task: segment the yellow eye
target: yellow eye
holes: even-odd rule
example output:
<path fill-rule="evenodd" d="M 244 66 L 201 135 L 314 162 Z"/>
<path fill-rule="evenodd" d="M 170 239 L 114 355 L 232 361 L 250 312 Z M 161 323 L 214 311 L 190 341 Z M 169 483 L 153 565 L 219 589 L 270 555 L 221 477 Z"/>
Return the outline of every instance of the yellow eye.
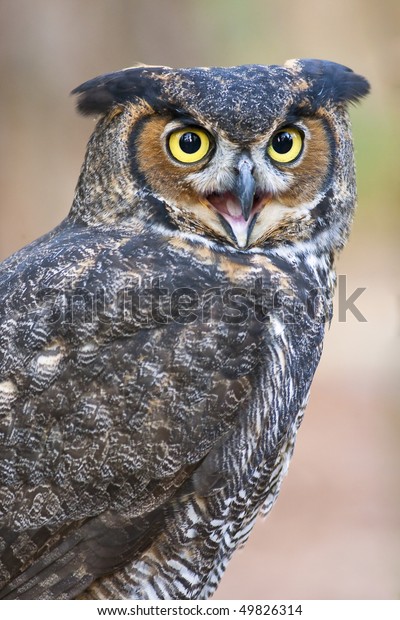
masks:
<path fill-rule="evenodd" d="M 289 127 L 278 130 L 272 137 L 267 148 L 267 153 L 272 160 L 278 163 L 288 163 L 294 161 L 301 153 L 303 145 L 303 135 L 296 127 Z"/>
<path fill-rule="evenodd" d="M 171 155 L 178 161 L 182 163 L 194 163 L 199 161 L 205 157 L 209 151 L 211 147 L 210 139 L 207 133 L 203 130 L 191 127 L 177 130 L 171 133 L 168 139 L 168 144 Z"/>

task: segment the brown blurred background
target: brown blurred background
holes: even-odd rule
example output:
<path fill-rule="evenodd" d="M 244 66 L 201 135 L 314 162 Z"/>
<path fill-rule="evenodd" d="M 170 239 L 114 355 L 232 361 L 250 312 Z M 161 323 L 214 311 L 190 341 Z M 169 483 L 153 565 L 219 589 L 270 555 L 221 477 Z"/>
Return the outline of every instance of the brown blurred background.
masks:
<path fill-rule="evenodd" d="M 68 212 L 87 140 L 95 121 L 77 117 L 69 90 L 89 78 L 139 62 L 177 66 L 280 63 L 292 57 L 322 57 L 348 65 L 372 81 L 372 96 L 352 112 L 359 180 L 359 205 L 351 240 L 340 261 L 338 272 L 347 276 L 347 295 L 360 286 L 367 288 L 355 303 L 367 320 L 360 323 L 349 313 L 345 322 L 333 319 L 290 471 L 276 506 L 267 521 L 259 521 L 243 551 L 237 552 L 214 598 L 303 599 L 392 599 L 400 597 L 400 545 L 398 363 L 400 316 L 398 237 L 400 194 L 399 148 L 400 58 L 400 3 L 396 0 L 304 0 L 297 2 L 267 0 L 0 0 L 0 172 L 1 194 L 0 219 L 0 259 L 56 225 Z"/>

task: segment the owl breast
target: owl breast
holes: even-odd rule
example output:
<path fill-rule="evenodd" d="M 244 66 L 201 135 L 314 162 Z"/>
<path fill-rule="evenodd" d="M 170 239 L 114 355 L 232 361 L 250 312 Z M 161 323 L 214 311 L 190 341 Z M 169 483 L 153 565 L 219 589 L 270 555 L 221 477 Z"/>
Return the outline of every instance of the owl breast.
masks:
<path fill-rule="evenodd" d="M 90 242 L 67 275 L 63 267 L 45 275 L 47 313 L 47 326 L 47 344 L 43 347 L 43 324 L 36 325 L 36 343 L 29 323 L 22 338 L 19 359 L 25 359 L 28 345 L 39 347 L 35 363 L 43 368 L 36 390 L 24 410 L 45 417 L 42 428 L 52 428 L 45 442 L 42 434 L 30 439 L 33 461 L 16 464 L 15 479 L 42 484 L 43 498 L 54 505 L 54 491 L 44 483 L 55 472 L 60 484 L 73 488 L 67 519 L 82 519 L 80 497 L 89 483 L 112 509 L 127 511 L 131 519 L 137 515 L 133 499 L 152 508 L 179 478 L 184 464 L 185 472 L 196 466 L 195 473 L 174 500 L 173 523 L 131 568 L 129 580 L 126 571 L 91 587 L 87 596 L 182 597 L 184 587 L 194 592 L 195 583 L 176 582 L 173 590 L 168 570 L 172 561 L 183 564 L 182 556 L 196 545 L 196 558 L 190 563 L 205 596 L 211 595 L 233 550 L 246 539 L 262 502 L 272 507 L 290 456 L 299 419 L 299 403 L 305 403 L 323 338 L 324 318 L 310 303 L 319 275 L 306 270 L 293 278 L 291 267 L 264 255 L 214 255 L 210 250 L 172 239 L 168 249 L 151 237 L 134 240 L 121 236 L 111 241 L 108 234 L 107 247 Z M 54 445 L 56 431 L 69 439 L 55 462 Z M 47 524 L 66 518 L 64 506 L 47 516 Z M 117 467 L 118 475 L 104 475 L 103 462 Z M 18 422 L 21 441 L 27 424 L 21 412 Z M 71 247 L 65 239 L 64 260 L 69 264 Z M 43 272 L 43 261 L 30 266 L 34 273 Z M 150 480 L 164 480 L 162 488 L 144 482 Z M 37 305 L 36 291 L 24 302 Z M 60 399 L 59 384 L 65 385 L 64 397 Z M 75 389 L 73 406 L 68 394 Z"/>
<path fill-rule="evenodd" d="M 173 520 L 146 552 L 127 569 L 95 583 L 84 596 L 88 598 L 183 598 L 196 591 L 196 598 L 209 596 L 213 592 L 234 549 L 245 541 L 262 503 L 269 511 L 277 495 L 294 443 L 295 435 L 306 399 L 321 348 L 325 316 L 312 302 L 324 274 L 309 270 L 299 271 L 294 278 L 291 264 L 261 254 L 216 255 L 209 249 L 173 238 L 167 247 L 150 236 L 135 241 L 122 235 L 111 242 L 108 234 L 108 248 L 87 247 L 67 281 L 60 282 L 58 273 L 46 280 L 55 319 L 50 340 L 61 331 L 65 349 L 73 346 L 75 352 L 57 377 L 71 387 L 79 382 L 81 397 L 74 409 L 81 412 L 81 425 L 73 424 L 74 447 L 81 455 L 74 482 L 79 490 L 96 476 L 97 493 L 104 493 L 114 510 L 128 510 L 131 517 L 136 515 L 131 496 L 151 508 L 181 471 L 196 466 L 196 471 L 177 496 L 164 519 Z M 94 437 L 97 463 L 109 460 L 118 465 L 118 476 L 124 478 L 124 485 L 114 485 L 112 493 L 92 455 Z M 50 425 L 56 403 L 49 388 L 36 397 L 35 410 L 46 409 Z M 138 484 L 143 477 L 163 480 L 163 490 Z M 65 452 L 58 465 L 60 480 L 64 476 L 70 456 Z M 171 565 L 181 566 L 182 579 L 170 580 Z M 57 415 L 68 426 L 68 411 L 61 411 L 58 404 Z M 81 517 L 74 507 L 67 518 Z M 90 272 L 79 275 L 90 260 Z M 64 244 L 65 259 L 68 263 L 68 244 Z M 94 408 L 101 416 L 87 416 Z M 47 460 L 48 470 L 54 468 L 54 461 Z M 74 470 L 68 469 L 68 484 Z"/>

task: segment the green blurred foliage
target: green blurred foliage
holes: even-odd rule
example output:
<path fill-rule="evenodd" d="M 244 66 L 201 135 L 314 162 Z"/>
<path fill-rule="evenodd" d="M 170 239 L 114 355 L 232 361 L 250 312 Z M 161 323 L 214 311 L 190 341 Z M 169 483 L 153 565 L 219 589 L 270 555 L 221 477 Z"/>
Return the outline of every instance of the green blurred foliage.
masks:
<path fill-rule="evenodd" d="M 364 220 L 366 225 L 374 225 L 379 218 L 386 217 L 388 226 L 399 221 L 400 212 L 399 208 L 400 202 L 399 145 L 400 134 L 398 128 L 398 114 L 393 110 L 387 109 L 385 113 L 372 109 L 371 106 L 367 106 L 353 114 L 353 128 L 358 177 L 359 197 L 359 202 L 362 207 Z"/>

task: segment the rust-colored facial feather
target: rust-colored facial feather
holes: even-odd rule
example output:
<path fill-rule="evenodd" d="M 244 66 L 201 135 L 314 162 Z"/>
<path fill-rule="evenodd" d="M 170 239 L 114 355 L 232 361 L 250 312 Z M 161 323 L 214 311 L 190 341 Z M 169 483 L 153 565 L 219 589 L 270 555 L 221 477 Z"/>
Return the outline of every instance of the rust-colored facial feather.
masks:
<path fill-rule="evenodd" d="M 295 161 L 287 163 L 274 162 L 268 155 L 267 148 L 274 131 L 258 136 L 253 143 L 244 147 L 240 143 L 231 141 L 217 129 L 205 127 L 215 145 L 206 156 L 196 163 L 178 163 L 168 150 L 168 138 L 172 131 L 187 125 L 187 119 L 183 125 L 172 116 L 153 113 L 144 118 L 138 128 L 133 127 L 133 136 L 135 165 L 150 191 L 164 202 L 166 209 L 178 226 L 188 232 L 200 234 L 241 247 L 253 246 L 275 237 L 284 238 L 286 229 L 288 240 L 299 233 L 299 222 L 307 216 L 307 205 L 312 205 L 319 194 L 328 175 L 332 158 L 333 139 L 329 137 L 329 127 L 323 118 L 299 118 L 298 125 L 304 138 L 302 153 Z M 235 229 L 225 220 L 224 212 L 215 207 L 217 195 L 230 197 L 235 184 L 237 160 L 244 153 L 249 153 L 254 163 L 255 193 L 257 205 L 248 222 L 240 222 Z M 277 127 L 283 128 L 286 122 L 282 121 Z M 193 126 L 198 126 L 198 121 L 193 120 Z"/>
<path fill-rule="evenodd" d="M 286 206 L 295 207 L 302 203 L 311 202 L 320 191 L 328 172 L 333 153 L 328 134 L 322 119 L 306 119 L 302 121 L 307 131 L 307 135 L 304 141 L 304 152 L 298 161 L 291 165 L 274 164 L 286 175 L 290 169 L 292 176 L 292 181 L 288 189 L 279 194 L 279 200 Z"/>
<path fill-rule="evenodd" d="M 166 126 L 174 119 L 156 115 L 152 115 L 145 120 L 135 140 L 137 147 L 137 165 L 139 170 L 144 176 L 153 191 L 168 202 L 179 203 L 187 203 L 196 202 L 198 198 L 188 177 L 189 174 L 199 171 L 206 165 L 206 161 L 202 161 L 196 164 L 175 164 L 167 148 Z"/>

